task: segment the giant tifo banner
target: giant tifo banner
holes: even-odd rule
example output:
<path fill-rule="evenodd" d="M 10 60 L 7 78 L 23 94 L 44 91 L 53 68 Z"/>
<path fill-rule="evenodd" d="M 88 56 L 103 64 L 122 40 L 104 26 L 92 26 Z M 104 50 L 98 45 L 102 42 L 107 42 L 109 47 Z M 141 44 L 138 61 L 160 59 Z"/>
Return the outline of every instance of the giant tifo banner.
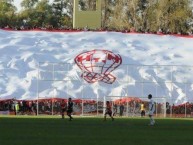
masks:
<path fill-rule="evenodd" d="M 27 31 L 11 31 L 0 30 L 0 100 L 10 99 L 14 98 L 18 100 L 32 100 L 54 98 L 66 99 L 69 97 L 76 99 L 112 100 L 126 97 L 147 98 L 147 95 L 151 93 L 154 98 L 163 98 L 172 103 L 176 104 L 180 104 L 193 101 L 193 76 L 192 78 L 193 70 L 193 53 L 192 49 L 193 45 L 192 36 L 181 37 L 177 37 L 173 35 L 164 35 L 129 33 L 113 32 L 107 32 L 103 31 L 99 32 L 57 31 L 43 31 L 39 30 Z"/>

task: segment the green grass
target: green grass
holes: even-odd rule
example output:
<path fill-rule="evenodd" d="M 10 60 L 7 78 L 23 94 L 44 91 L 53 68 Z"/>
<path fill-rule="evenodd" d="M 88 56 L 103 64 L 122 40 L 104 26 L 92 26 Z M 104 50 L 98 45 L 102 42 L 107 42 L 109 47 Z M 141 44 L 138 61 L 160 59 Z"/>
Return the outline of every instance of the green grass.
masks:
<path fill-rule="evenodd" d="M 193 144 L 193 119 L 156 119 L 156 126 L 148 126 L 149 120 L 148 118 L 116 118 L 113 123 L 109 118 L 104 123 L 102 118 L 75 118 L 72 122 L 68 121 L 67 117 L 63 120 L 59 117 L 31 117 L 25 116 L 13 117 L 0 116 L 0 144 L 3 145 L 189 145 Z"/>

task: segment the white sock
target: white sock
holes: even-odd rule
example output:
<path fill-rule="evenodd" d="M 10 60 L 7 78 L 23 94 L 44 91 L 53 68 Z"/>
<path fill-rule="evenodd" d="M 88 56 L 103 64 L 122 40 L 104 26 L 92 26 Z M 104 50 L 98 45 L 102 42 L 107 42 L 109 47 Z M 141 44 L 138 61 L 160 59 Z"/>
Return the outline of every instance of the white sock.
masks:
<path fill-rule="evenodd" d="M 155 124 L 155 119 L 154 121 L 153 117 L 150 117 L 150 124 L 153 124 L 151 125 Z"/>

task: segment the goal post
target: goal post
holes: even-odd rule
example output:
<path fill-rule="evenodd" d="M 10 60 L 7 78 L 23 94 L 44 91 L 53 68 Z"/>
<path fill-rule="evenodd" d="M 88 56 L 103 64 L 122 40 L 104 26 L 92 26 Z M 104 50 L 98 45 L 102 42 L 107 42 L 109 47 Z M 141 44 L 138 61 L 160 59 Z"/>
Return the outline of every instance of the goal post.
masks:
<path fill-rule="evenodd" d="M 141 109 L 140 107 L 143 101 L 145 108 L 146 115 L 147 114 L 149 113 L 149 108 L 148 103 L 149 101 L 147 97 L 136 97 L 118 96 L 106 96 L 104 100 L 104 103 L 106 99 L 106 101 L 110 101 L 111 102 L 114 114 L 117 114 L 118 116 L 122 116 L 121 114 L 123 113 L 123 116 L 131 117 L 140 117 Z M 166 116 L 166 98 L 164 97 L 156 97 L 152 99 L 155 101 L 155 117 L 161 117 L 165 118 Z M 121 105 L 124 107 L 123 111 L 122 113 L 121 110 Z"/>

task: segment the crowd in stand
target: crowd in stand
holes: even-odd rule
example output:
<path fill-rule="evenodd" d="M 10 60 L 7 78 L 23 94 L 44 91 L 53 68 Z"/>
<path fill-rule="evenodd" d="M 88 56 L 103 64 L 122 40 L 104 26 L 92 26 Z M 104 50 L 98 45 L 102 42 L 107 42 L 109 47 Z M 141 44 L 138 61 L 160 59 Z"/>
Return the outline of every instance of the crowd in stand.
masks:
<path fill-rule="evenodd" d="M 9 100 L 0 101 L 0 111 L 7 111 L 14 112 L 14 114 L 24 115 L 25 114 L 32 115 L 37 115 L 37 111 L 38 113 L 39 114 L 54 114 L 54 115 L 58 114 L 58 116 L 61 112 L 61 106 L 62 100 L 56 100 L 52 101 L 51 99 L 49 100 L 30 101 L 20 100 L 11 99 Z M 96 110 L 97 106 L 96 103 L 92 103 L 86 102 L 88 103 L 83 103 L 84 113 L 89 113 L 96 112 L 97 108 Z M 76 102 L 75 100 L 74 105 L 74 114 L 80 114 L 82 109 L 82 102 Z M 102 103 L 98 103 L 99 106 Z M 100 109 L 103 107 L 99 107 Z M 65 100 L 64 100 L 65 102 L 67 101 Z"/>
<path fill-rule="evenodd" d="M 26 100 L 18 101 L 14 99 L 12 99 L 10 100 L 0 101 L 0 111 L 7 111 L 14 112 L 15 114 L 19 113 L 22 114 L 26 113 L 30 114 L 38 112 L 37 111 L 37 101 L 24 101 Z"/>
<path fill-rule="evenodd" d="M 0 111 L 5 111 L 14 112 L 14 114 L 21 115 L 26 115 L 24 114 L 33 115 L 37 115 L 37 111 L 39 115 L 40 114 L 49 114 L 60 115 L 61 111 L 61 104 L 62 100 L 53 100 L 55 101 L 49 100 L 30 101 L 10 99 L 12 100 L 8 100 L 0 101 Z M 134 116 L 138 114 L 140 114 L 140 108 L 141 102 L 130 101 L 130 102 L 119 103 L 117 104 L 113 103 L 113 111 L 114 115 L 123 116 Z M 83 111 L 84 114 L 93 114 L 93 115 L 97 113 L 97 111 L 102 114 L 103 110 L 104 106 L 103 108 L 104 103 L 102 102 L 98 102 L 98 105 L 96 101 L 90 102 L 83 102 L 74 100 L 74 106 L 73 111 L 74 109 L 74 114 L 80 115 Z M 174 117 L 182 117 L 186 114 L 188 116 L 192 117 L 193 115 L 193 103 L 188 102 L 185 104 L 174 106 L 176 105 L 170 105 L 167 101 L 166 106 L 166 114 L 171 114 L 171 112 Z M 164 112 L 163 113 L 164 108 L 163 103 L 157 103 L 157 113 L 159 114 L 163 114 Z M 147 111 L 148 107 L 148 103 L 144 101 L 144 105 Z M 83 107 L 82 109 L 82 105 L 83 103 Z"/>
<path fill-rule="evenodd" d="M 192 112 L 193 114 L 193 103 L 188 102 L 185 104 L 179 105 L 177 106 L 173 105 L 172 107 L 172 111 L 176 114 L 186 114 L 193 115 Z"/>
<path fill-rule="evenodd" d="M 34 30 L 51 31 L 110 31 L 119 32 L 128 33 L 133 32 L 138 33 L 142 33 L 159 34 L 167 34 L 182 35 L 186 35 L 191 36 L 193 35 L 193 31 L 191 32 L 185 33 L 181 32 L 175 33 L 171 33 L 169 29 L 165 31 L 166 30 L 160 29 L 157 31 L 152 32 L 149 30 L 143 31 L 145 30 L 138 29 L 140 30 L 135 30 L 134 28 L 128 29 L 119 30 L 111 28 L 105 27 L 107 28 L 95 29 L 89 29 L 86 25 L 84 28 L 80 28 L 74 29 L 72 27 L 68 27 L 64 26 L 58 27 L 56 28 L 51 25 L 44 26 L 40 27 L 34 26 L 22 25 L 20 26 L 15 27 L 9 26 L 0 26 L 1 29 L 8 30 L 19 30 L 17 31 L 24 30 Z"/>

